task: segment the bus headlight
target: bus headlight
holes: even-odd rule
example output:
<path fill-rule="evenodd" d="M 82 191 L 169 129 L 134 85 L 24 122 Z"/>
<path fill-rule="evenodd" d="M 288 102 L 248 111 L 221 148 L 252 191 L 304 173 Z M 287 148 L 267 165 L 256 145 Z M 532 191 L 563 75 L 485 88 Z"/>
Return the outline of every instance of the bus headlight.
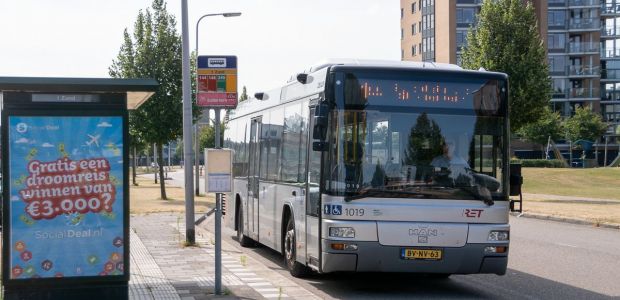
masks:
<path fill-rule="evenodd" d="M 346 238 L 355 238 L 355 229 L 351 227 L 329 227 L 329 237 Z"/>
<path fill-rule="evenodd" d="M 488 238 L 488 241 L 508 241 L 509 239 L 509 232 L 507 231 L 490 231 Z"/>

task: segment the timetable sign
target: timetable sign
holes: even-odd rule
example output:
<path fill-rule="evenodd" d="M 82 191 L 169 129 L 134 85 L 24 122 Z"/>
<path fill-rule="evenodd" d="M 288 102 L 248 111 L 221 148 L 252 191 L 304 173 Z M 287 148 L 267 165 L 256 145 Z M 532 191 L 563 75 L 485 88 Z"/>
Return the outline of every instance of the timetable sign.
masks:
<path fill-rule="evenodd" d="M 197 101 L 197 105 L 202 107 L 223 108 L 235 108 L 237 104 L 237 56 L 198 56 L 197 67 L 197 86 L 198 92 Z"/>

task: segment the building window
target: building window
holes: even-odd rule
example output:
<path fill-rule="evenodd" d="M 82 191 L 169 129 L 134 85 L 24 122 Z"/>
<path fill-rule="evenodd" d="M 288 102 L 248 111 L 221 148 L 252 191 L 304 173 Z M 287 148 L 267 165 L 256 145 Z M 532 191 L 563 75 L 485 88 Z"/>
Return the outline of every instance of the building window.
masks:
<path fill-rule="evenodd" d="M 459 30 L 457 30 L 456 35 L 456 39 L 457 51 L 466 46 L 466 43 L 467 31 Z"/>
<path fill-rule="evenodd" d="M 401 29 L 401 41 L 404 37 L 404 32 L 402 28 Z"/>
<path fill-rule="evenodd" d="M 461 24 L 467 26 L 467 25 L 471 25 L 475 23 L 475 17 L 476 13 L 475 8 L 457 8 L 456 14 L 457 16 L 457 24 Z"/>
<path fill-rule="evenodd" d="M 411 6 L 411 10 L 412 14 L 416 13 L 416 9 L 417 5 L 416 2 L 413 2 Z"/>
<path fill-rule="evenodd" d="M 403 11 L 404 11 L 402 7 L 400 13 L 401 11 L 401 19 L 402 19 L 404 15 Z"/>
<path fill-rule="evenodd" d="M 412 56 L 416 56 L 417 55 L 416 51 L 417 53 L 416 45 L 413 45 L 412 48 Z"/>
<path fill-rule="evenodd" d="M 562 33 L 558 34 L 548 34 L 548 49 L 565 49 L 566 35 Z"/>
<path fill-rule="evenodd" d="M 559 56 L 553 55 L 555 56 L 549 56 L 549 64 L 550 72 L 552 73 L 564 75 L 566 73 L 565 71 L 568 62 L 566 57 L 564 56 Z"/>
<path fill-rule="evenodd" d="M 548 11 L 548 26 L 565 26 L 566 22 L 566 11 L 561 10 L 559 11 L 552 10 Z"/>
<path fill-rule="evenodd" d="M 411 28 L 412 28 L 412 35 L 415 35 L 416 33 L 416 24 L 414 23 Z"/>

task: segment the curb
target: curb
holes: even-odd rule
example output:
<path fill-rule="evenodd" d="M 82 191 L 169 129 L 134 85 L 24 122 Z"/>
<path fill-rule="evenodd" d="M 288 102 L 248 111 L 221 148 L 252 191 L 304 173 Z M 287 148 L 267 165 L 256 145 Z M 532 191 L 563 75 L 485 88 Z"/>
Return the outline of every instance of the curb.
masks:
<path fill-rule="evenodd" d="M 510 212 L 510 215 L 517 217 L 522 217 L 554 221 L 574 224 L 583 225 L 589 225 L 595 227 L 607 228 L 612 229 L 620 229 L 620 224 L 605 222 L 600 223 L 585 219 L 573 218 L 566 217 L 556 216 L 545 214 L 525 212 Z"/>

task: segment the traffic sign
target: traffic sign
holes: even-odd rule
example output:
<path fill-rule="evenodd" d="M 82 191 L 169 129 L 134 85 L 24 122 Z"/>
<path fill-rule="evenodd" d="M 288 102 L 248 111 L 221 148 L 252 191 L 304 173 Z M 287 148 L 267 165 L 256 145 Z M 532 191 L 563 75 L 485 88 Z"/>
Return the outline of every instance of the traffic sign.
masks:
<path fill-rule="evenodd" d="M 197 105 L 202 107 L 219 108 L 234 108 L 237 104 L 237 56 L 199 56 L 197 65 L 198 89 Z"/>

